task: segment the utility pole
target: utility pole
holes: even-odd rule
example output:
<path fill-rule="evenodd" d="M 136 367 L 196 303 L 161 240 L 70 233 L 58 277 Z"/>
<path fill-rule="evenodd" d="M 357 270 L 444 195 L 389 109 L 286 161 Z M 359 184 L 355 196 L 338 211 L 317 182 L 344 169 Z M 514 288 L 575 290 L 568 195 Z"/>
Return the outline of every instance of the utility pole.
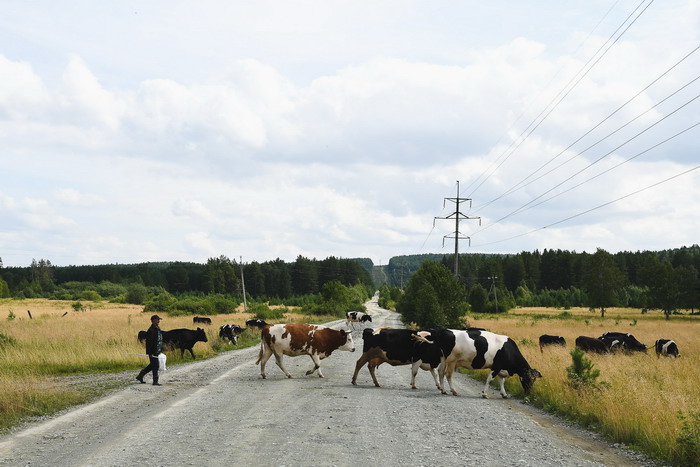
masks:
<path fill-rule="evenodd" d="M 241 280 L 243 297 L 244 305 L 244 312 L 247 312 L 247 303 L 245 285 L 244 281 L 243 266 L 242 256 L 240 256 L 240 262 Z"/>
<path fill-rule="evenodd" d="M 497 290 L 497 289 L 495 281 L 499 277 L 495 276 L 489 276 L 489 280 L 490 278 L 492 280 L 491 289 L 494 293 L 495 302 L 496 308 L 496 312 L 498 312 Z M 489 294 L 490 296 L 490 292 L 489 290 Z"/>
<path fill-rule="evenodd" d="M 479 219 L 479 225 L 481 225 L 481 217 L 470 217 L 460 212 L 460 204 L 463 202 L 469 201 L 469 207 L 471 208 L 471 198 L 459 198 L 459 181 L 457 181 L 457 197 L 453 198 L 444 198 L 443 207 L 445 206 L 445 202 L 448 201 L 455 203 L 456 205 L 455 211 L 451 214 L 445 217 L 434 217 L 433 228 L 435 225 L 435 220 L 442 219 L 447 219 L 451 220 L 454 219 L 455 223 L 455 231 L 450 235 L 443 236 L 443 248 L 444 246 L 444 240 L 448 238 L 455 240 L 454 267 L 454 273 L 457 278 L 459 275 L 459 263 L 458 259 L 459 249 L 459 239 L 465 239 L 470 241 L 470 237 L 462 235 L 459 229 L 459 224 L 460 220 L 464 220 Z"/>

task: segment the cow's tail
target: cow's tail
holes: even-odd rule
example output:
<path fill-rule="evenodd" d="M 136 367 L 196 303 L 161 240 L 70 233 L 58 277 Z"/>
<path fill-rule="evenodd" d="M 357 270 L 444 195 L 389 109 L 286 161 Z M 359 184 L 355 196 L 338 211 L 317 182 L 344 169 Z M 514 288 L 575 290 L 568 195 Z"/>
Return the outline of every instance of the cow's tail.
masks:
<path fill-rule="evenodd" d="M 429 340 L 426 338 L 417 334 L 414 334 L 410 337 L 416 341 L 420 343 L 424 343 L 433 344 L 434 342 Z"/>
<path fill-rule="evenodd" d="M 261 336 L 261 343 L 258 358 L 256 362 L 255 363 L 256 365 L 260 364 L 261 360 L 262 360 L 264 347 L 266 345 L 265 341 L 264 336 Z"/>

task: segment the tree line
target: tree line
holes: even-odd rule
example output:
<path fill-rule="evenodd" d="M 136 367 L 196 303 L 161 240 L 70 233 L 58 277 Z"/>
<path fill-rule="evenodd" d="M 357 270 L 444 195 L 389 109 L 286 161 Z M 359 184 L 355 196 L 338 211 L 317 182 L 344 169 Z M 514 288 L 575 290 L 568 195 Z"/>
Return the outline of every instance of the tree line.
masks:
<path fill-rule="evenodd" d="M 393 307 L 404 315 L 404 319 L 421 325 L 457 325 L 468 309 L 476 313 L 503 312 L 516 306 L 585 307 L 598 309 L 603 317 L 608 307 L 617 306 L 662 310 L 666 317 L 684 310 L 694 313 L 700 308 L 700 247 L 694 245 L 672 250 L 610 253 L 599 248 L 595 253 L 578 253 L 565 250 L 546 250 L 507 255 L 467 254 L 459 256 L 459 276 L 453 274 L 454 256 L 418 255 L 392 258 L 387 268 L 388 283 L 380 288 L 380 304 Z"/>
<path fill-rule="evenodd" d="M 33 260 L 29 267 L 3 267 L 0 259 L 0 297 L 65 299 L 71 300 L 121 297 L 124 301 L 141 303 L 145 298 L 139 295 L 153 296 L 162 291 L 172 294 L 216 294 L 242 297 L 243 285 L 248 296 L 257 300 L 281 299 L 322 293 L 327 283 L 336 282 L 349 287 L 360 285 L 371 290 L 374 286 L 370 277 L 371 259 L 345 259 L 332 256 L 322 260 L 310 259 L 300 256 L 291 264 L 280 259 L 261 263 L 255 262 L 242 264 L 223 256 L 209 258 L 205 264 L 190 262 L 154 262 L 134 264 L 119 264 L 71 266 L 55 266 L 47 259 Z"/>

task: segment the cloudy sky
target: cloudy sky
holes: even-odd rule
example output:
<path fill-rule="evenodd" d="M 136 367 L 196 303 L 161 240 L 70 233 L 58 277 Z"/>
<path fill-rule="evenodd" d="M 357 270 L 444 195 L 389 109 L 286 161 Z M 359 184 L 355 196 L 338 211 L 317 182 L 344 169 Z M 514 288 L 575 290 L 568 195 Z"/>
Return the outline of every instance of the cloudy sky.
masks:
<path fill-rule="evenodd" d="M 700 129 L 700 71 L 700 0 L 517 1 L 421 0 L 94 1 L 7 0 L 0 20 L 0 256 L 5 266 L 28 266 L 33 258 L 50 260 L 54 265 L 182 261 L 206 262 L 209 257 L 224 255 L 247 262 L 297 258 L 368 257 L 380 265 L 397 255 L 453 252 L 454 221 L 433 218 L 453 216 L 459 180 L 460 207 L 462 220 L 460 252 L 512 253 L 548 248 L 587 251 L 653 250 L 693 245 L 700 237 Z"/>

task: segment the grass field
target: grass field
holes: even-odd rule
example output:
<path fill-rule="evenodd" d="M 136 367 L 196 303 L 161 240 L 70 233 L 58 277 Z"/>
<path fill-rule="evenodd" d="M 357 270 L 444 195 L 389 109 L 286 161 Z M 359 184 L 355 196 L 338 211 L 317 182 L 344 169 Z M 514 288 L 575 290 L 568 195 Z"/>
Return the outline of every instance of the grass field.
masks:
<path fill-rule="evenodd" d="M 609 309 L 605 319 L 587 309 L 562 310 L 535 308 L 520 308 L 503 315 L 469 315 L 469 325 L 508 335 L 516 341 L 531 366 L 540 370 L 544 377 L 536 382 L 529 398 L 532 403 L 603 433 L 611 440 L 633 446 L 652 456 L 677 465 L 700 465 L 700 375 L 694 368 L 700 357 L 700 316 L 675 315 L 668 322 L 659 311 L 642 314 L 636 309 Z M 146 365 L 146 359 L 143 347 L 136 339 L 138 331 L 148 329 L 150 314 L 141 313 L 142 306 L 97 303 L 87 304 L 88 312 L 74 312 L 69 301 L 27 300 L 0 300 L 0 430 L 5 430 L 28 416 L 49 414 L 100 395 L 100 390 L 55 383 L 79 374 L 135 371 Z M 670 338 L 678 342 L 681 359 L 657 358 L 652 348 L 647 354 L 587 355 L 600 372 L 601 388 L 575 388 L 568 384 L 566 368 L 572 364 L 571 352 L 577 335 L 597 337 L 606 331 L 629 332 L 651 347 L 658 338 Z M 196 344 L 194 350 L 198 359 L 211 357 L 222 351 L 235 348 L 218 340 L 218 326 L 226 323 L 243 325 L 250 313 L 211 316 L 213 325 L 199 325 L 207 330 L 209 342 Z M 541 334 L 563 335 L 568 343 L 567 348 L 546 348 L 542 354 L 537 343 Z M 164 317 L 161 329 L 194 328 L 191 316 Z M 237 348 L 258 343 L 259 331 L 249 330 L 242 335 Z M 506 386 L 509 393 L 522 398 L 522 389 L 517 378 L 509 378 Z M 308 321 L 310 316 L 288 313 L 281 322 Z M 183 361 L 178 351 L 168 353 L 168 365 L 175 365 Z M 486 371 L 474 371 L 469 373 L 485 380 Z M 315 318 L 320 322 L 336 319 L 328 316 Z"/>
<path fill-rule="evenodd" d="M 102 303 L 86 303 L 87 312 L 73 312 L 71 301 L 27 300 L 5 300 L 0 300 L 0 431 L 6 430 L 28 416 L 49 414 L 100 395 L 99 387 L 60 384 L 64 377 L 89 373 L 110 373 L 130 370 L 137 371 L 148 363 L 145 354 L 145 346 L 137 342 L 138 331 L 149 329 L 151 314 L 142 313 L 143 306 Z M 259 341 L 259 330 L 248 330 L 241 335 L 237 347 L 218 339 L 219 326 L 226 323 L 245 326 L 245 320 L 254 316 L 245 312 L 225 315 L 211 316 L 212 325 L 197 325 L 207 330 L 208 342 L 199 342 L 193 347 L 197 359 L 212 357 L 221 351 L 253 345 Z M 193 328 L 192 316 L 170 317 L 164 314 L 160 329 Z M 169 366 L 192 360 L 187 351 L 183 360 L 179 351 L 167 352 Z M 282 322 L 309 321 L 309 316 L 287 312 Z M 319 316 L 314 318 L 316 322 L 328 321 L 336 318 Z"/>
<path fill-rule="evenodd" d="M 559 310 L 537 309 L 517 309 L 504 316 L 484 315 L 470 318 L 469 324 L 509 336 L 515 340 L 531 366 L 540 370 L 544 377 L 536 382 L 530 398 L 533 403 L 601 432 L 609 439 L 639 448 L 651 456 L 679 465 L 700 465 L 700 375 L 693 368 L 700 358 L 700 316 L 675 315 L 668 322 L 659 311 L 643 314 L 634 309 L 610 309 L 604 319 L 587 309 Z M 571 352 L 576 338 L 581 335 L 597 337 L 607 331 L 627 332 L 651 347 L 647 353 L 597 355 L 586 355 L 601 373 L 599 380 L 605 382 L 600 389 L 588 388 L 575 389 L 568 382 L 566 368 L 572 364 Z M 657 358 L 653 348 L 655 339 L 668 338 L 677 341 L 682 358 Z M 566 348 L 547 347 L 542 354 L 537 343 L 541 334 L 563 335 L 568 343 Z M 508 389 L 510 393 L 522 396 L 522 389 L 517 378 L 509 378 Z M 478 377 L 485 378 L 485 371 L 480 371 Z"/>

